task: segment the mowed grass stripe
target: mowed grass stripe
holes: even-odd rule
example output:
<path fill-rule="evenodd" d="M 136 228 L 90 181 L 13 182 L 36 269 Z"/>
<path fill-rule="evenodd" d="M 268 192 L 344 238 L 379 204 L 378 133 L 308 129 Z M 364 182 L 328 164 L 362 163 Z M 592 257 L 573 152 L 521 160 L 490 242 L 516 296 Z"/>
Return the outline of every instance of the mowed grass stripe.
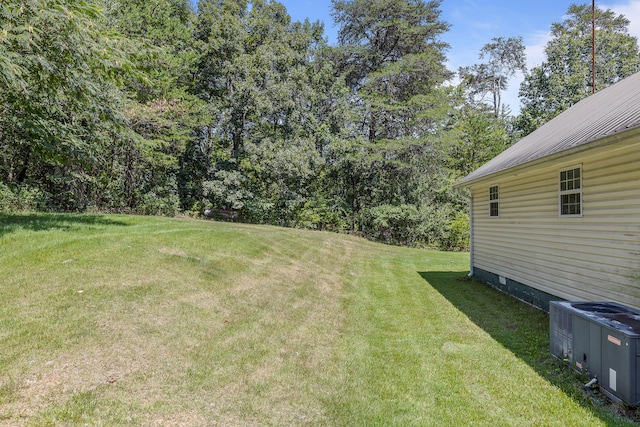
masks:
<path fill-rule="evenodd" d="M 473 281 L 463 280 L 469 254 L 455 254 L 385 246 L 342 235 L 270 227 L 191 220 L 108 215 L 0 215 L 0 301 L 0 425 L 504 425 L 601 425 L 624 422 L 609 412 L 585 408 L 585 402 L 552 384 L 540 368 L 546 361 L 546 317 Z"/>

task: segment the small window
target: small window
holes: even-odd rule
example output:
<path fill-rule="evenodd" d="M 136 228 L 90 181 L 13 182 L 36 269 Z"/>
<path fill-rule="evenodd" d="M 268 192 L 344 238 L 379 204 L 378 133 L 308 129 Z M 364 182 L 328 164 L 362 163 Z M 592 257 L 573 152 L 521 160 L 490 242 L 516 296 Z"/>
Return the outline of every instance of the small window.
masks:
<path fill-rule="evenodd" d="M 499 217 L 499 186 L 493 186 L 489 188 L 489 215 L 492 217 Z"/>
<path fill-rule="evenodd" d="M 581 167 L 574 167 L 572 168 L 560 171 L 559 202 L 561 216 L 582 216 L 582 181 Z"/>

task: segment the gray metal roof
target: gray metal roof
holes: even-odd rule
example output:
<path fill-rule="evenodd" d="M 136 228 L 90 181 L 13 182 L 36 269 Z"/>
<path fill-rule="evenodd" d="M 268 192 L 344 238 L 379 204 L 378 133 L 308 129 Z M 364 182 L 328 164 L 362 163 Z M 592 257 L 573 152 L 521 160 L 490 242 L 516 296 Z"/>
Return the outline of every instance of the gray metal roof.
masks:
<path fill-rule="evenodd" d="M 536 160 L 596 141 L 611 135 L 640 126 L 640 73 L 636 73 L 580 101 L 533 132 L 458 182 L 455 187 L 460 187 L 478 179 Z"/>

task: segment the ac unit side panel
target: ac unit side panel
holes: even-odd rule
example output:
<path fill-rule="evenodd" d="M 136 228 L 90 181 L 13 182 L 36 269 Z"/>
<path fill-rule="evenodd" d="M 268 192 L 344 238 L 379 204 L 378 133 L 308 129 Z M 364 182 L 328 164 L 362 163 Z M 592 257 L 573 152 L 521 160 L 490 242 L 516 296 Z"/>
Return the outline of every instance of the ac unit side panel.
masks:
<path fill-rule="evenodd" d="M 550 307 L 550 346 L 552 355 L 553 355 L 561 359 L 567 359 L 573 362 L 573 337 L 572 314 L 568 311 L 557 305 L 551 302 Z"/>
<path fill-rule="evenodd" d="M 598 328 L 595 342 L 592 342 L 592 327 L 594 324 L 588 320 L 574 315 L 572 319 L 573 337 L 573 364 L 575 368 L 588 373 L 592 377 L 597 376 L 597 372 L 593 372 L 601 370 L 595 365 L 600 362 L 600 328 Z"/>

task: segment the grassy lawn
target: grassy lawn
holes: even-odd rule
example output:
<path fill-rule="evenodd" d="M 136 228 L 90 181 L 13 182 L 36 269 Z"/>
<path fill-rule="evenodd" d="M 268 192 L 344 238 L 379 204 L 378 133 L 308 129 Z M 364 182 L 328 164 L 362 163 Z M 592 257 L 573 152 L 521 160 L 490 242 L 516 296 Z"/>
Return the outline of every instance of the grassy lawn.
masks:
<path fill-rule="evenodd" d="M 635 425 L 618 414 L 635 415 L 581 390 L 583 380 L 548 356 L 548 316 L 465 277 L 469 254 L 435 252 L 386 246 L 343 235 L 249 225 L 227 224 L 205 221 L 125 216 L 23 215 L 0 214 L 0 426 L 88 425 L 279 426 L 290 425 L 353 426 L 396 425 L 444 426 L 546 426 Z"/>

